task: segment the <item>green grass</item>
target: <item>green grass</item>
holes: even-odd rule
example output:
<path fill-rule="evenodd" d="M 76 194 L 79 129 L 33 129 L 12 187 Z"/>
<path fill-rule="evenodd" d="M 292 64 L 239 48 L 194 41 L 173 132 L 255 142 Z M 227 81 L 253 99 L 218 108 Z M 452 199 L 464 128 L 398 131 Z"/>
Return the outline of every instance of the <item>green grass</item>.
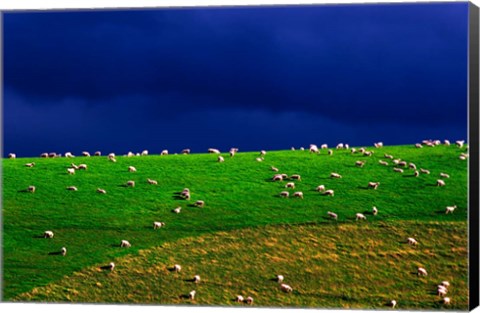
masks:
<path fill-rule="evenodd" d="M 402 223 L 408 221 L 449 223 L 458 221 L 467 232 L 467 162 L 458 159 L 459 153 L 465 151 L 452 146 L 417 149 L 412 146 L 391 146 L 376 150 L 372 157 L 361 156 L 345 150 L 334 151 L 333 156 L 311 154 L 306 151 L 268 151 L 264 162 L 256 162 L 257 153 L 239 153 L 233 158 L 226 156 L 224 164 L 216 162 L 216 156 L 203 154 L 135 157 L 117 157 L 118 163 L 110 162 L 104 157 L 65 159 L 3 159 L 3 232 L 4 300 L 20 299 L 18 295 L 59 280 L 63 277 L 90 267 L 105 264 L 114 259 L 120 260 L 128 254 L 136 255 L 138 251 L 156 247 L 188 237 L 193 238 L 210 234 L 271 225 L 315 224 L 331 232 L 331 221 L 326 218 L 326 211 L 335 211 L 339 216 L 338 223 L 362 228 L 354 222 L 355 213 L 369 211 L 374 205 L 380 210 L 377 216 L 367 215 L 366 225 L 373 226 L 383 223 Z M 301 174 L 302 180 L 296 183 L 296 190 L 303 191 L 305 199 L 284 199 L 278 197 L 286 182 L 271 182 L 274 172 L 269 169 L 272 165 L 280 169 L 280 173 Z M 385 152 L 432 171 L 430 175 L 412 176 L 414 170 L 407 170 L 402 174 L 393 172 L 392 165 L 387 167 L 377 164 Z M 88 169 L 69 176 L 66 169 L 71 162 L 88 164 Z M 323 196 L 314 190 L 320 183 L 335 191 L 335 197 Z M 176 193 L 186 187 L 192 191 L 192 199 L 188 201 L 176 198 Z M 435 187 L 440 171 L 450 174 L 445 187 Z M 68 253 L 65 258 L 47 254 L 57 250 L 66 245 Z M 55 231 L 55 238 L 50 241 L 39 237 L 46 230 Z M 132 249 L 122 249 L 117 246 L 122 238 L 132 242 Z M 376 190 L 365 189 L 369 181 L 380 181 L 382 185 Z M 153 231 L 152 221 L 166 221 L 165 228 Z M 119 298 L 104 301 L 128 302 L 127 292 L 119 292 Z M 199 208 L 188 206 L 198 199 L 206 200 L 205 208 Z M 453 215 L 444 215 L 446 205 L 458 205 Z M 38 190 L 34 193 L 19 192 L 34 184 Z M 342 174 L 343 179 L 330 179 L 329 174 L 334 171 Z M 364 168 L 354 167 L 355 160 L 367 160 Z M 136 188 L 123 187 L 127 180 L 135 180 Z M 147 177 L 159 181 L 158 186 L 146 184 Z M 172 214 L 171 209 L 182 205 L 182 214 Z M 107 194 L 96 194 L 96 188 L 106 188 Z M 80 190 L 75 192 L 64 189 L 72 184 Z M 26 168 L 24 163 L 35 161 L 36 167 Z M 126 170 L 131 165 L 137 168 L 136 174 Z M 143 303 L 150 302 L 140 297 L 136 301 Z M 413 230 L 415 236 L 421 236 L 420 232 Z M 409 307 L 418 307 L 413 302 Z"/>

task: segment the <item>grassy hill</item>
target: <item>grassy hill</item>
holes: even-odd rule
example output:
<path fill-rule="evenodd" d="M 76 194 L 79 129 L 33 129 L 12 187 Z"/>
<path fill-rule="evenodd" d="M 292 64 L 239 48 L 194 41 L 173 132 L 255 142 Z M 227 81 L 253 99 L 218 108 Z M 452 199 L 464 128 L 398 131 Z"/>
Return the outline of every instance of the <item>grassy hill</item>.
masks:
<path fill-rule="evenodd" d="M 223 265 L 237 268 L 244 284 L 231 280 L 222 267 L 200 268 L 206 281 L 227 283 L 240 292 L 244 287 L 259 296 L 255 304 L 274 306 L 295 305 L 306 306 L 382 307 L 382 295 L 368 296 L 378 282 L 385 282 L 384 295 L 408 296 L 403 308 L 435 308 L 439 298 L 428 293 L 442 280 L 449 279 L 456 282 L 452 308 L 466 309 L 468 296 L 466 247 L 467 217 L 467 162 L 458 158 L 463 149 L 452 146 L 416 148 L 411 145 L 368 149 L 376 152 L 370 157 L 352 153 L 348 150 L 335 150 L 331 156 L 324 150 L 318 155 L 303 151 L 268 151 L 263 162 L 257 162 L 258 153 L 239 153 L 232 158 L 224 154 L 225 163 L 218 163 L 216 155 L 203 154 L 131 157 L 117 157 L 117 163 L 109 162 L 106 157 L 86 157 L 47 159 L 3 159 L 3 232 L 4 300 L 30 300 L 104 302 L 177 303 L 179 294 L 153 296 L 149 293 L 175 277 L 164 269 L 176 260 L 186 260 L 185 267 L 221 259 Z M 294 285 L 294 294 L 273 296 L 247 287 L 271 284 L 274 268 L 266 272 L 253 261 L 263 259 L 270 238 L 283 237 L 300 239 L 305 231 L 319 242 L 338 233 L 340 226 L 348 230 L 333 239 L 341 260 L 333 275 L 320 271 L 321 266 L 331 269 L 329 258 L 320 259 L 310 279 L 300 261 L 313 262 L 318 252 L 291 240 L 286 246 L 284 260 L 296 260 L 288 274 L 303 280 Z M 301 174 L 301 181 L 295 181 L 296 190 L 304 192 L 304 199 L 278 197 L 287 182 L 273 182 L 271 166 L 279 168 L 279 173 Z M 231 304 L 229 289 L 216 282 L 196 303 L 209 304 Z M 379 275 L 366 275 L 357 296 L 355 281 L 344 280 L 351 266 L 371 268 L 371 261 L 376 260 Z M 394 172 L 392 161 L 383 157 L 385 153 L 430 170 L 430 174 L 413 175 L 414 170 L 405 169 L 404 173 Z M 225 238 L 262 242 L 238 260 L 238 244 L 230 249 L 223 249 Z M 90 278 L 104 286 L 116 286 L 116 292 L 109 290 L 103 298 L 88 293 Z M 420 285 L 418 278 L 410 273 L 422 262 L 432 265 L 433 271 Z M 414 255 L 406 254 L 405 237 L 416 237 L 420 244 Z M 72 162 L 88 164 L 88 170 L 69 175 L 66 170 Z M 212 253 L 190 254 L 192 247 L 184 243 L 199 240 L 207 246 L 198 248 Z M 320 183 L 335 191 L 335 197 L 325 196 L 314 190 Z M 98 272 L 98 267 L 112 262 L 119 264 L 113 273 Z M 192 192 L 191 200 L 180 199 L 177 193 L 187 186 Z M 445 187 L 436 187 L 440 172 L 449 173 Z M 328 282 L 331 293 L 318 288 L 318 276 Z M 134 281 L 143 286 L 135 296 L 128 291 Z M 48 254 L 67 246 L 68 253 L 65 257 Z M 153 231 L 152 221 L 165 221 L 166 227 Z M 123 238 L 133 243 L 130 249 L 122 249 L 118 245 Z M 56 233 L 53 239 L 39 238 L 46 229 Z M 62 277 L 70 275 L 74 288 L 65 287 Z M 366 188 L 369 181 L 381 182 L 377 191 Z M 453 214 L 445 215 L 446 205 L 458 205 Z M 327 218 L 327 210 L 338 213 L 338 222 Z M 366 213 L 367 221 L 355 221 L 355 213 Z M 205 200 L 205 208 L 192 207 L 195 200 Z M 36 193 L 22 192 L 30 185 L 36 185 Z M 329 178 L 331 171 L 341 173 L 342 179 Z M 135 188 L 124 187 L 127 180 L 135 180 Z M 363 169 L 355 166 L 356 160 L 367 161 Z M 369 213 L 374 205 L 380 211 L 375 217 Z M 171 288 L 179 293 L 184 280 L 176 278 L 179 289 Z M 77 185 L 78 191 L 67 191 L 66 186 Z M 147 184 L 147 178 L 158 180 L 158 185 Z M 183 208 L 179 215 L 170 211 L 179 206 Z M 253 264 L 247 268 L 234 266 L 238 263 Z M 97 188 L 106 188 L 107 194 L 96 193 Z M 24 167 L 26 162 L 36 162 L 33 168 Z M 379 160 L 388 160 L 389 166 L 379 165 Z M 128 172 L 128 166 L 136 166 L 137 172 Z M 359 233 L 358 247 L 352 239 Z M 154 280 L 150 281 L 145 273 L 153 274 Z M 220 249 L 223 253 L 220 259 L 215 252 Z M 333 290 L 346 290 L 341 296 Z M 417 284 L 418 289 L 411 290 L 411 284 Z M 422 292 L 427 294 L 427 300 L 422 300 Z M 371 246 L 361 244 L 367 239 Z M 395 271 L 390 268 L 399 261 Z M 116 280 L 122 271 L 121 282 Z"/>

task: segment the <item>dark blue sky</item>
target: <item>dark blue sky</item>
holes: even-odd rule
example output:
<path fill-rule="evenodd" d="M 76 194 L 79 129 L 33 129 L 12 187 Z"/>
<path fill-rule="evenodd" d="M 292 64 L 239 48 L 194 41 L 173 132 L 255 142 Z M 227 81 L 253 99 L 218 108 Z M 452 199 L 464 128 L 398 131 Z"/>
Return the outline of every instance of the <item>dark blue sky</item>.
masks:
<path fill-rule="evenodd" d="M 371 145 L 376 141 L 392 144 L 414 143 L 424 139 L 467 139 L 467 74 L 468 2 L 427 4 L 325 5 L 308 6 L 166 9 L 147 10 L 27 12 L 5 13 L 3 17 L 4 111 L 4 155 L 14 151 L 19 156 L 35 156 L 43 152 L 78 153 L 82 150 L 123 153 L 147 149 L 154 154 L 166 149 L 174 153 L 189 147 L 194 152 L 203 152 L 211 146 L 225 150 L 233 146 L 241 150 L 280 149 L 326 143 L 333 145 L 344 142 L 354 145 Z"/>

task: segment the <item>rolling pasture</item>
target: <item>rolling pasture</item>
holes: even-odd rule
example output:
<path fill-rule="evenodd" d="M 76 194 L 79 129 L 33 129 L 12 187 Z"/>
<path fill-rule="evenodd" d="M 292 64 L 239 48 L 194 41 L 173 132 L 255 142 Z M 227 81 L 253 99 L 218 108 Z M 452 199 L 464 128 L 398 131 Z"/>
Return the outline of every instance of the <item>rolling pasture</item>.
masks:
<path fill-rule="evenodd" d="M 468 309 L 467 193 L 467 161 L 458 158 L 466 149 L 453 145 L 418 148 L 408 145 L 366 149 L 375 153 L 369 157 L 346 149 L 334 150 L 331 156 L 324 149 L 317 154 L 306 151 L 268 151 L 262 162 L 256 161 L 259 152 L 239 152 L 233 158 L 224 153 L 225 162 L 219 163 L 215 154 L 119 156 L 114 164 L 107 157 L 43 158 L 3 159 L 3 300 L 16 301 L 244 305 L 233 301 L 236 295 L 251 296 L 255 299 L 253 306 L 333 307 L 354 308 L 385 308 L 392 299 L 397 299 L 397 308 L 437 308 Z M 392 160 L 384 158 L 385 153 L 431 171 L 415 177 L 413 169 L 404 168 L 404 173 L 394 172 Z M 451 297 L 451 305 L 445 306 L 436 292 L 437 285 L 444 279 L 452 283 L 447 296 Z M 295 191 L 302 191 L 305 198 L 279 197 L 287 182 L 295 181 Z M 273 279 L 278 273 L 283 275 L 294 292 L 284 294 Z M 277 173 L 301 174 L 301 180 L 271 181 Z M 66 173 L 72 162 L 88 164 L 88 170 L 79 170 L 73 175 Z M 324 195 L 315 189 L 322 184 L 336 192 L 333 197 Z M 444 187 L 437 187 L 436 182 L 442 172 L 449 174 Z M 186 186 L 191 192 L 191 200 L 184 200 L 179 194 Z M 413 237 L 419 241 L 417 247 L 406 244 L 407 237 Z M 45 230 L 52 230 L 56 235 L 51 239 L 42 238 Z M 428 276 L 417 276 L 417 267 L 427 268 Z M 114 272 L 99 268 L 115 261 Z M 163 221 L 166 226 L 153 230 L 153 221 Z M 179 273 L 168 270 L 176 263 L 183 265 Z M 119 242 L 127 239 L 133 247 L 121 248 Z M 198 291 L 194 301 L 185 296 L 192 290 Z M 205 206 L 201 208 L 192 205 L 197 200 L 205 200 Z M 376 190 L 367 187 L 369 182 L 381 182 Z M 445 214 L 445 207 L 457 205 L 452 214 Z M 197 274 L 203 278 L 197 285 L 190 280 Z M 64 246 L 68 251 L 65 257 L 56 253 Z M 355 220 L 356 213 L 365 214 L 366 220 Z M 330 172 L 338 172 L 343 178 L 330 178 Z M 29 185 L 37 187 L 35 193 L 25 192 Z M 336 212 L 338 219 L 329 218 L 327 211 Z M 367 161 L 363 167 L 354 166 L 357 160 Z M 158 185 L 147 184 L 147 178 L 158 180 Z M 128 180 L 135 180 L 135 187 L 126 187 Z M 106 189 L 106 194 L 96 193 L 97 188 Z M 379 210 L 377 215 L 371 214 L 373 205 Z M 129 173 L 128 166 L 134 166 L 138 171 Z M 177 207 L 183 208 L 179 214 L 171 213 Z M 78 191 L 67 190 L 66 186 L 76 186 Z M 36 162 L 31 169 L 24 165 L 30 162 Z M 279 169 L 278 173 L 271 170 L 272 165 Z M 387 161 L 387 166 L 379 164 L 380 160 Z"/>

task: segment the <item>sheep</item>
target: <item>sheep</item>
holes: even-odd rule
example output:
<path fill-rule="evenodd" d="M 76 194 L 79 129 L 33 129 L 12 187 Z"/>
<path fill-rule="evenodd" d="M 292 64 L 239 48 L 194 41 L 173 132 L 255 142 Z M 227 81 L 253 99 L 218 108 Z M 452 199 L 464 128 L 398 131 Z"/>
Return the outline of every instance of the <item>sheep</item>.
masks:
<path fill-rule="evenodd" d="M 419 171 L 415 171 L 414 173 L 414 177 L 418 177 L 420 175 Z"/>
<path fill-rule="evenodd" d="M 160 228 L 166 225 L 165 224 L 164 222 L 155 222 L 157 221 L 153 222 L 153 228 L 156 229 Z"/>
<path fill-rule="evenodd" d="M 289 293 L 293 291 L 293 288 L 290 286 L 285 284 L 281 284 L 280 287 L 280 289 L 284 292 Z"/>
<path fill-rule="evenodd" d="M 427 276 L 428 274 L 426 270 L 424 268 L 420 267 L 417 270 L 417 275 L 420 276 Z"/>
<path fill-rule="evenodd" d="M 430 171 L 426 169 L 420 168 L 420 172 L 426 174 L 430 174 Z"/>
<path fill-rule="evenodd" d="M 208 153 L 220 154 L 220 151 L 218 149 L 210 148 L 208 149 Z"/>
<path fill-rule="evenodd" d="M 418 143 L 416 143 L 415 146 L 417 148 L 423 148 L 422 144 Z"/>
<path fill-rule="evenodd" d="M 78 191 L 78 188 L 75 186 L 69 186 L 65 189 L 72 191 Z"/>
<path fill-rule="evenodd" d="M 374 206 L 372 209 L 372 213 L 373 215 L 377 215 L 378 213 L 378 209 Z"/>
<path fill-rule="evenodd" d="M 87 170 L 88 166 L 85 164 L 80 164 L 79 166 L 78 164 L 78 169 L 81 170 Z"/>
<path fill-rule="evenodd" d="M 436 185 L 437 186 L 441 187 L 444 186 L 445 186 L 445 182 L 442 180 L 438 179 Z"/>
<path fill-rule="evenodd" d="M 390 305 L 393 307 L 391 308 L 395 308 L 395 307 L 397 303 L 397 301 L 395 300 L 391 300 Z"/>
<path fill-rule="evenodd" d="M 451 145 L 450 144 L 450 141 L 448 140 L 444 140 L 444 144 L 447 146 Z"/>
<path fill-rule="evenodd" d="M 458 140 L 454 143 L 456 143 L 457 147 L 462 148 L 465 142 L 464 140 Z"/>
<path fill-rule="evenodd" d="M 255 160 L 258 162 L 262 162 L 264 159 L 260 157 L 257 157 Z"/>
<path fill-rule="evenodd" d="M 205 204 L 206 203 L 202 200 L 198 200 L 193 204 L 197 207 L 203 208 Z"/>
<path fill-rule="evenodd" d="M 339 143 L 338 145 L 337 143 L 336 149 L 338 150 L 339 149 L 343 149 L 344 148 L 344 144 L 343 143 Z"/>
<path fill-rule="evenodd" d="M 303 151 L 306 149 L 304 147 L 300 147 L 300 150 Z"/>
<path fill-rule="evenodd" d="M 273 166 L 271 166 L 271 170 L 275 172 L 278 172 L 279 170 L 279 169 Z"/>
<path fill-rule="evenodd" d="M 104 194 L 108 193 L 106 191 L 106 190 L 98 188 L 97 191 L 97 193 Z"/>
<path fill-rule="evenodd" d="M 131 180 L 129 180 L 128 182 L 127 180 L 126 186 L 129 187 L 135 187 L 135 182 Z"/>
<path fill-rule="evenodd" d="M 443 300 L 443 304 L 447 305 L 450 304 L 450 298 L 448 297 L 444 297 Z"/>
<path fill-rule="evenodd" d="M 133 152 L 130 151 L 127 153 L 127 157 L 131 157 L 135 156 Z"/>
<path fill-rule="evenodd" d="M 174 209 L 173 208 L 172 212 L 178 214 L 181 212 L 181 207 L 178 207 Z"/>
<path fill-rule="evenodd" d="M 437 295 L 440 296 L 445 296 L 447 294 L 447 290 L 444 286 L 440 285 L 437 290 Z"/>
<path fill-rule="evenodd" d="M 90 157 L 90 153 L 86 151 L 83 151 L 82 154 L 82 156 L 86 157 Z"/>
<path fill-rule="evenodd" d="M 30 162 L 32 163 L 26 163 L 25 166 L 30 168 L 35 166 L 35 162 Z"/>
<path fill-rule="evenodd" d="M 76 170 L 80 169 L 79 168 L 76 164 L 72 163 L 71 164 L 71 168 L 75 169 Z"/>
<path fill-rule="evenodd" d="M 384 154 L 384 157 L 389 159 L 393 159 L 393 156 L 388 154 Z"/>
<path fill-rule="evenodd" d="M 316 187 L 316 191 L 322 192 L 325 191 L 325 186 L 324 185 L 320 185 Z"/>
<path fill-rule="evenodd" d="M 101 156 L 101 151 L 96 151 L 94 154 L 94 156 Z"/>
<path fill-rule="evenodd" d="M 417 168 L 415 164 L 413 163 L 409 163 L 409 168 L 411 169 L 415 169 L 416 171 Z"/>
<path fill-rule="evenodd" d="M 48 153 L 43 153 L 39 156 L 42 158 L 48 158 L 49 154 L 48 156 Z"/>
<path fill-rule="evenodd" d="M 54 152 L 52 152 L 48 154 L 49 159 L 50 158 L 55 158 L 59 156 Z"/>
<path fill-rule="evenodd" d="M 376 148 L 380 148 L 383 147 L 383 142 L 377 142 L 379 143 L 374 143 L 374 145 Z"/>
<path fill-rule="evenodd" d="M 62 247 L 60 251 L 61 255 L 64 256 L 66 255 L 67 251 L 68 250 L 64 247 Z"/>
<path fill-rule="evenodd" d="M 328 145 L 326 144 L 322 144 L 321 147 L 321 149 L 328 149 Z"/>
<path fill-rule="evenodd" d="M 281 174 L 276 174 L 278 175 L 274 175 L 272 179 L 274 181 L 283 181 L 283 175 Z"/>
<path fill-rule="evenodd" d="M 374 152 L 372 151 L 366 151 L 362 154 L 365 156 L 371 157 L 372 156 Z"/>
<path fill-rule="evenodd" d="M 448 281 L 442 281 L 441 284 L 442 285 L 447 288 L 448 286 L 449 288 L 450 284 Z"/>
<path fill-rule="evenodd" d="M 253 297 L 250 296 L 246 298 L 245 302 L 250 305 L 251 305 L 255 302 L 254 301 Z"/>
<path fill-rule="evenodd" d="M 115 263 L 114 262 L 110 262 L 108 266 L 107 266 L 110 271 L 113 271 L 115 267 Z"/>
<path fill-rule="evenodd" d="M 218 156 L 218 157 L 217 161 L 221 163 L 222 162 L 224 162 L 224 158 L 222 156 Z"/>
<path fill-rule="evenodd" d="M 452 213 L 453 213 L 453 211 L 458 207 L 455 205 L 453 206 L 447 206 L 445 212 L 445 214 Z"/>
<path fill-rule="evenodd" d="M 293 174 L 295 175 L 291 175 L 290 178 L 290 179 L 295 180 L 301 181 L 301 176 L 297 174 Z"/>
<path fill-rule="evenodd" d="M 230 157 L 233 157 L 234 156 L 236 152 L 235 151 L 231 149 L 229 152 Z"/>
<path fill-rule="evenodd" d="M 356 161 L 355 164 L 357 167 L 363 167 L 365 165 L 365 161 Z"/>
<path fill-rule="evenodd" d="M 336 220 L 338 219 L 338 215 L 335 213 L 328 211 L 327 214 L 328 216 Z"/>
<path fill-rule="evenodd" d="M 191 150 L 189 149 L 183 149 L 181 152 L 181 154 L 190 154 L 191 152 Z"/>
<path fill-rule="evenodd" d="M 284 276 L 282 275 L 278 275 L 277 274 L 276 279 L 278 283 L 282 283 L 284 279 Z"/>
<path fill-rule="evenodd" d="M 115 153 L 109 153 L 107 157 L 110 158 L 115 158 L 116 154 L 115 156 Z"/>
<path fill-rule="evenodd" d="M 401 159 L 393 159 L 392 162 L 396 165 L 398 165 L 401 161 Z"/>
<path fill-rule="evenodd" d="M 361 148 L 360 147 L 358 151 L 361 155 L 362 154 L 367 150 L 363 147 L 362 147 Z"/>
<path fill-rule="evenodd" d="M 329 149 L 328 151 L 328 155 L 333 155 L 333 150 Z"/>
<path fill-rule="evenodd" d="M 410 237 L 408 238 L 407 239 L 407 243 L 410 245 L 414 245 L 414 246 L 418 244 L 417 240 L 411 237 Z"/>
<path fill-rule="evenodd" d="M 201 279 L 199 275 L 195 275 L 193 279 L 193 282 L 198 283 L 199 283 Z"/>
<path fill-rule="evenodd" d="M 407 166 L 407 162 L 405 161 L 400 161 L 400 163 L 399 161 L 397 165 L 399 166 L 406 167 Z"/>
<path fill-rule="evenodd" d="M 286 188 L 290 188 L 294 189 L 295 188 L 295 184 L 292 182 L 290 182 L 286 184 L 285 187 Z"/>
<path fill-rule="evenodd" d="M 287 191 L 284 191 L 280 192 L 279 196 L 283 198 L 288 198 L 289 196 L 289 192 Z"/>
<path fill-rule="evenodd" d="M 459 159 L 462 160 L 466 160 L 468 156 L 462 154 L 462 155 L 459 156 Z"/>
<path fill-rule="evenodd" d="M 12 153 L 9 153 L 8 156 L 9 159 L 15 159 L 16 158 L 16 154 Z"/>
<path fill-rule="evenodd" d="M 317 146 L 313 144 L 311 144 L 309 148 L 309 152 L 312 153 L 319 153 L 319 150 Z M 324 146 L 323 144 L 322 147 Z"/>
<path fill-rule="evenodd" d="M 131 245 L 127 240 L 121 240 L 120 248 L 121 247 L 127 248 L 131 247 Z"/>
<path fill-rule="evenodd" d="M 70 152 L 66 152 L 65 155 L 66 158 L 72 158 L 75 156 Z"/>
<path fill-rule="evenodd" d="M 129 172 L 136 172 L 137 171 L 135 167 L 131 166 L 129 166 L 128 169 Z"/>
<path fill-rule="evenodd" d="M 390 165 L 388 163 L 388 162 L 381 160 L 379 160 L 379 164 L 386 166 Z"/>
<path fill-rule="evenodd" d="M 175 264 L 173 267 L 173 271 L 176 272 L 180 272 L 182 268 L 179 264 Z"/>
<path fill-rule="evenodd" d="M 54 233 L 52 231 L 48 230 L 44 232 L 43 237 L 49 239 L 53 238 L 54 237 Z"/>
<path fill-rule="evenodd" d="M 296 192 L 294 192 L 292 196 L 295 197 L 301 198 L 302 199 L 304 198 L 303 193 L 304 192 L 298 191 Z"/>
<path fill-rule="evenodd" d="M 148 185 L 149 184 L 154 185 L 158 185 L 158 182 L 155 180 L 153 180 L 149 178 L 147 178 Z"/>
<path fill-rule="evenodd" d="M 351 151 L 352 154 L 355 154 L 357 152 L 355 148 L 352 148 Z"/>
<path fill-rule="evenodd" d="M 444 173 L 440 173 L 440 177 L 446 178 L 450 178 L 449 174 Z"/>
<path fill-rule="evenodd" d="M 404 172 L 403 169 L 394 167 L 393 170 L 396 172 L 403 173 Z"/>
<path fill-rule="evenodd" d="M 162 150 L 160 154 L 161 156 L 168 155 L 169 154 L 168 150 Z"/>
<path fill-rule="evenodd" d="M 366 220 L 366 218 L 363 214 L 359 213 L 356 213 L 356 220 L 360 220 L 361 219 Z"/>
<path fill-rule="evenodd" d="M 74 175 L 75 173 L 75 169 L 73 168 L 67 168 L 67 173 L 71 175 Z"/>
<path fill-rule="evenodd" d="M 148 150 L 144 150 L 141 152 L 141 156 L 147 156 L 149 154 Z"/>
<path fill-rule="evenodd" d="M 29 186 L 27 189 L 28 192 L 33 193 L 36 191 L 36 187 L 34 186 Z"/>
<path fill-rule="evenodd" d="M 262 157 L 266 155 L 267 152 L 265 150 L 261 150 L 260 152 L 260 156 L 262 156 Z"/>
<path fill-rule="evenodd" d="M 334 172 L 333 171 L 330 175 L 331 178 L 341 178 L 343 177 L 339 174 Z"/>
<path fill-rule="evenodd" d="M 368 184 L 368 188 L 377 189 L 380 184 L 380 182 L 369 182 Z"/>
<path fill-rule="evenodd" d="M 117 162 L 115 158 L 116 157 L 110 157 L 108 158 L 109 160 L 110 161 L 114 163 Z"/>
<path fill-rule="evenodd" d="M 237 295 L 235 301 L 238 302 L 244 302 L 244 297 L 240 295 Z"/>
<path fill-rule="evenodd" d="M 328 196 L 332 196 L 333 198 L 334 194 L 334 190 L 329 189 L 329 190 L 324 191 L 323 194 Z"/>
<path fill-rule="evenodd" d="M 292 146 L 291 149 L 291 151 L 295 151 L 295 147 Z"/>

